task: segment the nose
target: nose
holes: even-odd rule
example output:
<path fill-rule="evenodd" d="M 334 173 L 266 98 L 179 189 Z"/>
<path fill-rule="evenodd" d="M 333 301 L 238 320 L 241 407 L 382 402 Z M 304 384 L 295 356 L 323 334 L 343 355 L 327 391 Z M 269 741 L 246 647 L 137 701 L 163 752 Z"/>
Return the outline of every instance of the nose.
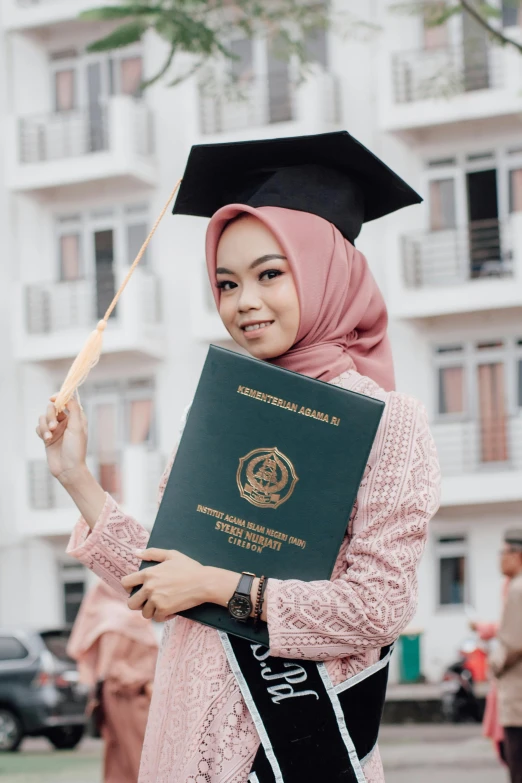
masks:
<path fill-rule="evenodd" d="M 248 283 L 242 285 L 237 305 L 239 313 L 245 313 L 254 310 L 258 310 L 262 307 L 262 303 L 256 290 L 256 286 Z"/>

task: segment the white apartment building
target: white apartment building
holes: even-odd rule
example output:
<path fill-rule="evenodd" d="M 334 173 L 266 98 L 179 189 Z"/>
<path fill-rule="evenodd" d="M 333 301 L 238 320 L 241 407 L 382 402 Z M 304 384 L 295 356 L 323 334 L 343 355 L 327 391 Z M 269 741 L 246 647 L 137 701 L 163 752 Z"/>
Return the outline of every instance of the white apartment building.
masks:
<path fill-rule="evenodd" d="M 343 38 L 331 33 L 310 37 L 311 77 L 298 86 L 293 65 L 278 61 L 265 41 L 235 41 L 236 67 L 246 87 L 239 101 L 192 79 L 173 89 L 160 84 L 139 96 L 141 76 L 153 73 L 162 60 L 164 45 L 151 35 L 139 46 L 100 55 L 86 54 L 86 45 L 105 31 L 105 26 L 77 21 L 78 10 L 99 5 L 93 0 L 0 0 L 1 52 L 0 77 L 0 228 L 4 253 L 0 266 L 0 409 L 3 414 L 3 448 L 0 452 L 0 624 L 54 625 L 72 621 L 88 576 L 64 551 L 77 513 L 47 471 L 42 447 L 34 432 L 37 419 L 89 332 L 101 316 L 183 168 L 190 144 L 322 132 L 347 127 L 425 196 L 424 204 L 366 225 L 358 241 L 387 297 L 399 389 L 417 395 L 429 409 L 443 470 L 442 507 L 434 521 L 421 571 L 419 611 L 409 630 L 421 633 L 422 672 L 436 680 L 468 633 L 467 604 L 487 620 L 499 615 L 501 583 L 497 555 L 504 529 L 522 524 L 522 131 L 522 58 L 512 49 L 495 47 L 467 21 L 456 17 L 440 30 L 426 30 L 420 18 L 391 14 L 385 0 L 366 3 L 367 20 L 381 28 L 371 35 Z M 153 521 L 157 481 L 177 436 L 180 417 L 194 390 L 209 342 L 232 347 L 214 310 L 205 275 L 203 244 L 205 220 L 166 216 L 106 331 L 104 355 L 81 394 L 90 422 L 89 460 L 93 471 L 129 512 L 148 525 Z M 510 34 L 522 40 L 520 22 L 505 4 L 503 21 Z M 342 7 L 361 15 L 361 4 L 346 0 Z M 400 655 L 396 657 L 394 678 L 401 675 Z"/>

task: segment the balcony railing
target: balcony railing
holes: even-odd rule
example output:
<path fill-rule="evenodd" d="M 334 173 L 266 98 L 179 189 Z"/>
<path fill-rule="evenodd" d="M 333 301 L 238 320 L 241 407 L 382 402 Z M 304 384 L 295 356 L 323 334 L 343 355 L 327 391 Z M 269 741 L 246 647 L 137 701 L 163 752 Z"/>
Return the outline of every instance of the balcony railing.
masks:
<path fill-rule="evenodd" d="M 117 283 L 104 283 L 93 280 L 70 281 L 27 285 L 25 289 L 25 308 L 24 319 L 26 332 L 31 335 L 41 335 L 79 328 L 88 328 L 101 318 L 114 295 Z M 141 319 L 144 324 L 156 324 L 161 322 L 161 283 L 155 275 L 139 270 L 135 274 L 140 275 L 140 295 Z M 118 308 L 115 309 L 113 318 L 118 319 Z"/>
<path fill-rule="evenodd" d="M 503 470 L 522 470 L 522 416 L 510 418 L 437 423 L 432 427 L 443 475 L 448 476 Z"/>
<path fill-rule="evenodd" d="M 482 42 L 470 42 L 467 46 L 432 48 L 394 54 L 392 63 L 394 96 L 396 103 L 408 103 L 432 98 L 443 97 L 486 89 L 493 89 L 501 87 L 503 83 L 502 51 L 499 47 L 489 46 L 485 49 Z"/>
<path fill-rule="evenodd" d="M 38 163 L 88 155 L 107 151 L 110 147 L 111 117 L 109 106 L 97 104 L 89 108 L 63 112 L 58 112 L 22 118 L 19 122 L 19 161 L 24 164 Z M 135 152 L 139 155 L 150 155 L 152 151 L 152 133 L 151 116 L 145 103 L 133 99 L 132 114 L 132 127 L 130 131 Z"/>
<path fill-rule="evenodd" d="M 507 226 L 500 224 L 498 220 L 485 220 L 471 223 L 467 228 L 446 229 L 403 237 L 403 273 L 406 286 L 412 288 L 453 285 L 480 278 L 501 278 L 513 276 L 514 263 L 510 232 Z"/>

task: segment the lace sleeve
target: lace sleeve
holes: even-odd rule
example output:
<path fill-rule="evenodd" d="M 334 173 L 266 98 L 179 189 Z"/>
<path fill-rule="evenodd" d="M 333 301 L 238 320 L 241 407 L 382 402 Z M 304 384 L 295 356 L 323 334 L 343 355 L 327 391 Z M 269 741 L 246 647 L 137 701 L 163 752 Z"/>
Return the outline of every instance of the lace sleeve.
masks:
<path fill-rule="evenodd" d="M 121 578 L 138 570 L 140 562 L 132 550 L 145 548 L 149 537 L 147 530 L 131 517 L 123 513 L 112 497 L 107 494 L 106 501 L 99 518 L 92 531 L 82 517 L 74 529 L 66 552 L 76 558 L 114 589 L 124 598 L 129 598 L 121 584 Z"/>
<path fill-rule="evenodd" d="M 269 580 L 267 588 L 267 612 L 271 654 L 280 657 L 325 660 L 343 657 L 384 646 L 395 640 L 414 614 L 417 597 L 417 567 L 424 549 L 428 522 L 438 508 L 440 475 L 435 448 L 428 426 L 425 409 L 412 398 L 397 394 L 390 394 L 369 462 L 371 469 L 358 494 L 353 536 L 346 550 L 341 576 L 331 581 Z"/>

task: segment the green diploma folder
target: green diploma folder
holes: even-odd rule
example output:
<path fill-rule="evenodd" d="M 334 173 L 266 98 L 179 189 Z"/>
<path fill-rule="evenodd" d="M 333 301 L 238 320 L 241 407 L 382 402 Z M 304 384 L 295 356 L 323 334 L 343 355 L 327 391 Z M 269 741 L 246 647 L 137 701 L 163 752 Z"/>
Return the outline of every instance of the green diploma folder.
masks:
<path fill-rule="evenodd" d="M 382 402 L 212 345 L 207 357 L 150 538 L 149 547 L 179 550 L 203 564 L 280 579 L 329 580 L 344 536 L 384 406 Z M 242 623 L 231 618 L 226 608 L 206 603 L 183 613 L 186 617 L 263 644 L 268 644 L 268 633 L 264 622 L 256 632 L 252 620 Z"/>

